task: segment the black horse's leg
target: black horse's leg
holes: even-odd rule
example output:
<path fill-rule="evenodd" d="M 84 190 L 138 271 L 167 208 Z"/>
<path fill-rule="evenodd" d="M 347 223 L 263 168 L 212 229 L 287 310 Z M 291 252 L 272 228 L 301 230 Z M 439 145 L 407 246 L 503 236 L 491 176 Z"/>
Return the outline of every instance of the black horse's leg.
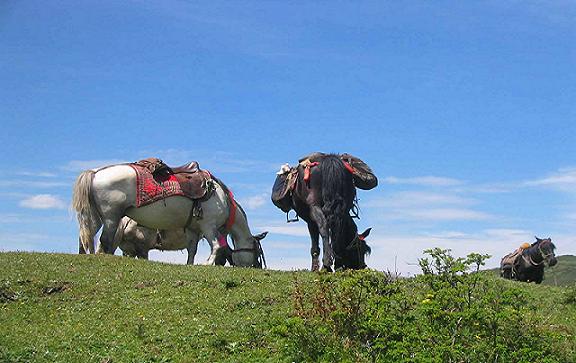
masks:
<path fill-rule="evenodd" d="M 79 254 L 86 254 L 86 251 L 83 244 L 82 243 L 82 242 L 79 238 Z"/>
<path fill-rule="evenodd" d="M 319 271 L 319 256 L 320 252 L 319 241 L 319 231 L 318 226 L 313 222 L 309 222 L 311 223 L 307 223 L 308 229 L 310 235 L 311 241 L 311 254 L 312 262 L 311 271 Z"/>
<path fill-rule="evenodd" d="M 187 246 L 186 246 L 188 254 L 187 260 L 187 264 L 189 265 L 193 265 L 194 263 L 194 259 L 196 254 L 199 241 L 199 234 L 189 229 L 186 229 L 186 233 L 185 234 L 187 241 Z"/>
<path fill-rule="evenodd" d="M 332 248 L 330 244 L 329 233 L 326 219 L 323 213 L 321 208 L 318 206 L 311 206 L 311 216 L 312 220 L 316 222 L 320 234 L 322 238 L 323 248 L 323 269 L 328 271 L 332 271 L 333 255 Z"/>
<path fill-rule="evenodd" d="M 534 273 L 534 277 L 533 281 L 537 284 L 541 284 L 543 280 L 544 276 L 544 269 L 542 266 L 538 266 L 535 271 Z"/>
<path fill-rule="evenodd" d="M 143 248 L 144 249 L 139 250 L 137 255 L 138 259 L 148 260 L 149 258 L 149 250 L 147 250 Z"/>

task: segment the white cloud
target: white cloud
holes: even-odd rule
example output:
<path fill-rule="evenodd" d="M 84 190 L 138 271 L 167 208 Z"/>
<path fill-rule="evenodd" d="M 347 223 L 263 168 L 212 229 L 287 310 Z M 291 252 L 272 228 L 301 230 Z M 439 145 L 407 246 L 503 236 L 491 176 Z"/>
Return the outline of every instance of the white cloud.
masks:
<path fill-rule="evenodd" d="M 306 225 L 303 221 L 301 223 L 297 223 L 282 225 L 262 225 L 255 228 L 257 230 L 267 231 L 272 234 L 279 234 L 289 236 L 301 237 L 305 236 L 309 236 L 308 229 Z"/>
<path fill-rule="evenodd" d="M 406 219 L 437 221 L 446 221 L 469 220 L 484 220 L 492 218 L 489 214 L 464 208 L 434 208 L 430 209 L 406 210 L 400 212 L 399 217 Z"/>
<path fill-rule="evenodd" d="M 26 176 L 35 177 L 41 177 L 52 178 L 57 176 L 57 174 L 51 172 L 29 171 L 18 171 L 20 172 L 15 172 L 16 175 Z"/>
<path fill-rule="evenodd" d="M 451 178 L 432 176 L 426 176 L 406 178 L 400 178 L 392 176 L 383 179 L 383 182 L 388 184 L 409 185 L 432 186 L 438 187 L 445 186 L 455 186 L 464 184 L 464 182 L 460 180 Z"/>
<path fill-rule="evenodd" d="M 388 219 L 401 220 L 450 221 L 467 220 L 484 220 L 492 218 L 489 214 L 471 209 L 467 206 L 477 203 L 475 199 L 465 198 L 455 194 L 422 192 L 418 191 L 394 193 L 386 197 L 370 200 L 364 203 L 361 207 L 373 208 L 377 208 L 381 210 L 380 215 Z"/>
<path fill-rule="evenodd" d="M 526 186 L 536 186 L 547 187 L 563 191 L 570 192 L 576 192 L 576 168 L 562 168 L 556 172 L 544 178 L 528 181 L 523 184 Z"/>
<path fill-rule="evenodd" d="M 466 205 L 475 204 L 474 200 L 466 198 L 453 194 L 434 193 L 417 191 L 411 191 L 407 192 L 400 192 L 394 193 L 385 197 L 368 200 L 363 203 L 362 207 L 375 208 L 405 208 L 418 206 L 441 205 Z"/>
<path fill-rule="evenodd" d="M 19 224 L 24 224 L 37 225 L 40 223 L 56 223 L 58 224 L 70 222 L 70 217 L 62 215 L 36 216 L 31 216 L 23 214 L 7 213 L 0 213 L 0 224 L 10 225 Z"/>
<path fill-rule="evenodd" d="M 263 206 L 264 205 L 269 202 L 269 198 L 268 194 L 264 193 L 259 195 L 248 197 L 249 198 L 244 198 L 240 200 L 240 204 L 250 210 L 256 209 Z"/>
<path fill-rule="evenodd" d="M 49 194 L 39 194 L 27 198 L 21 201 L 19 204 L 21 207 L 33 209 L 66 209 L 66 203 L 57 196 Z"/>
<path fill-rule="evenodd" d="M 576 220 L 576 213 L 571 213 L 567 215 L 566 214 L 566 218 L 570 220 Z"/>
<path fill-rule="evenodd" d="M 0 188 L 9 188 L 13 189 L 16 188 L 48 188 L 65 187 L 63 186 L 69 187 L 73 184 L 59 181 L 38 181 L 16 180 L 0 180 Z"/>

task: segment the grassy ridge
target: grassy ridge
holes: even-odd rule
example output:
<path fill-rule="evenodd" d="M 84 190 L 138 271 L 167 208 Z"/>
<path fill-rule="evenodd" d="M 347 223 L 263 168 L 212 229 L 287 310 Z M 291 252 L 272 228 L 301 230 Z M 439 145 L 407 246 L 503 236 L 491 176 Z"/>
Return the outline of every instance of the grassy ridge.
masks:
<path fill-rule="evenodd" d="M 315 301 L 315 289 L 329 286 L 321 283 L 325 278 L 313 273 L 270 271 L 203 266 L 171 265 L 112 256 L 104 256 L 25 253 L 0 253 L 0 362 L 178 362 L 291 362 L 296 359 L 294 352 L 302 346 L 291 328 L 295 314 L 293 305 L 295 280 L 301 293 L 312 292 L 310 298 Z M 576 343 L 570 343 L 576 332 L 576 302 L 566 303 L 567 299 L 576 299 L 576 289 L 530 285 L 498 280 L 500 288 L 519 287 L 534 303 L 532 319 L 548 331 L 557 335 L 565 356 L 575 354 Z M 427 296 L 421 283 L 410 279 L 389 287 L 401 290 L 412 303 L 422 307 L 420 301 Z M 336 274 L 327 276 L 330 281 L 350 283 L 357 278 L 364 279 L 363 275 Z M 311 325 L 313 334 L 318 327 Z M 326 326 L 322 320 L 319 327 Z"/>
<path fill-rule="evenodd" d="M 292 279 L 291 273 L 217 267 L 170 265 L 111 256 L 89 256 L 19 253 L 2 253 L 0 257 L 0 284 L 3 303 L 0 303 L 0 361 L 71 362 L 150 362 L 172 361 L 191 362 L 214 361 L 283 361 L 276 353 L 279 349 L 278 342 L 267 334 L 277 324 L 285 320 L 290 310 L 289 287 Z"/>

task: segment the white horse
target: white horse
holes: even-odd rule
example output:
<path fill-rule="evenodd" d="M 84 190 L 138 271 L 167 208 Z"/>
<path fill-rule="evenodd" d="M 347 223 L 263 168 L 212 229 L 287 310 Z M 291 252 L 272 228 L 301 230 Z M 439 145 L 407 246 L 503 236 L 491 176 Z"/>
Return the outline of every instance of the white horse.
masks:
<path fill-rule="evenodd" d="M 128 217 L 123 217 L 115 236 L 114 243 L 114 250 L 119 247 L 121 249 L 124 256 L 132 257 L 142 259 L 148 259 L 149 251 L 155 249 L 165 251 L 173 251 L 187 249 L 186 229 L 166 230 L 154 230 L 137 224 L 137 222 Z M 219 249 L 215 263 L 217 265 L 224 265 L 228 261 L 232 266 L 231 251 L 227 243 L 223 248 Z M 267 231 L 253 237 L 259 241 L 266 236 Z M 227 236 L 222 236 L 224 241 Z M 193 261 L 194 257 L 188 259 Z"/>
<path fill-rule="evenodd" d="M 211 245 L 212 252 L 206 263 L 214 265 L 220 247 L 219 238 L 219 229 L 227 223 L 229 213 L 235 212 L 235 219 L 228 232 L 232 237 L 234 248 L 232 253 L 235 266 L 261 267 L 261 249 L 259 241 L 251 234 L 247 221 L 247 217 L 240 207 L 231 201 L 227 187 L 215 177 L 214 192 L 208 200 L 201 202 L 203 214 L 201 218 L 189 218 L 193 205 L 193 201 L 183 196 L 171 196 L 144 206 L 136 208 L 136 173 L 130 165 L 122 164 L 105 167 L 97 170 L 88 170 L 81 173 L 74 186 L 72 205 L 77 214 L 80 227 L 79 253 L 94 252 L 94 237 L 103 225 L 98 252 L 114 253 L 114 238 L 122 217 L 127 215 L 139 224 L 152 229 L 165 230 L 185 229 L 188 254 L 188 264 L 192 264 L 200 236 L 204 236 Z"/>

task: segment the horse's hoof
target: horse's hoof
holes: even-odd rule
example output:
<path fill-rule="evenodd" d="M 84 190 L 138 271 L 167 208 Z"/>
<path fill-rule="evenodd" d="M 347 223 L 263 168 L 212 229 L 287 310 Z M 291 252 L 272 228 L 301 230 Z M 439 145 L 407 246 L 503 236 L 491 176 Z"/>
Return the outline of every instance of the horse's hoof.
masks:
<path fill-rule="evenodd" d="M 322 269 L 323 272 L 333 272 L 332 268 L 329 266 L 323 266 Z"/>
<path fill-rule="evenodd" d="M 312 262 L 311 271 L 315 272 L 319 270 L 319 263 L 318 261 L 314 261 Z"/>

